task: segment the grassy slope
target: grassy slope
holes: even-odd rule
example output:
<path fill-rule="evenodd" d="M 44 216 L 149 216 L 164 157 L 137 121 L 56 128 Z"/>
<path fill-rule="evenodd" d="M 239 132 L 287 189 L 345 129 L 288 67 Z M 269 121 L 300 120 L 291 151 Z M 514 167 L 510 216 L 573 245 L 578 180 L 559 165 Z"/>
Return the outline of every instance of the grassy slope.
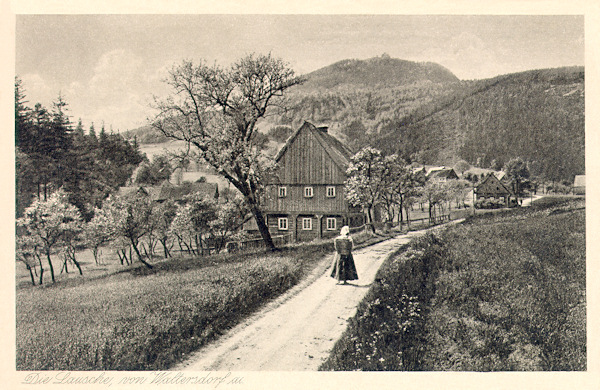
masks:
<path fill-rule="evenodd" d="M 464 225 L 451 228 L 438 237 L 430 236 L 413 244 L 407 251 L 391 259 L 380 270 L 379 279 L 359 308 L 346 333 L 336 345 L 328 361 L 321 368 L 325 370 L 465 370 L 481 371 L 514 370 L 586 370 L 585 241 L 585 212 L 582 201 L 559 204 L 545 201 L 531 209 L 478 217 Z"/>
<path fill-rule="evenodd" d="M 287 290 L 318 267 L 326 268 L 329 264 L 329 255 L 333 249 L 331 240 L 319 243 L 299 245 L 268 254 L 231 254 L 189 259 L 178 259 L 157 263 L 152 271 L 142 267 L 124 270 L 120 273 L 90 280 L 66 280 L 55 285 L 24 288 L 17 291 L 16 329 L 17 333 L 17 369 L 22 370 L 159 370 L 167 368 L 207 342 L 217 337 L 263 304 Z M 385 237 L 362 235 L 355 236 L 360 246 L 379 241 Z"/>

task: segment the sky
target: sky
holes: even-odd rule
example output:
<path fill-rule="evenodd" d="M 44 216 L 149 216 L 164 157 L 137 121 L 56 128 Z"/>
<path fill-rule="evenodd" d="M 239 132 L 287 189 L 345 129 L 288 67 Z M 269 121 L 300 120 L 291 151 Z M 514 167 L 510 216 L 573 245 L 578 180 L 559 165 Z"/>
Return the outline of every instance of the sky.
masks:
<path fill-rule="evenodd" d="M 366 59 L 387 53 L 392 57 L 406 60 L 435 62 L 449 69 L 460 79 L 478 79 L 525 70 L 584 64 L 584 17 L 575 15 L 563 16 L 548 15 L 543 16 L 343 15 L 16 15 L 15 72 L 22 79 L 28 103 L 31 107 L 38 102 L 49 108 L 59 94 L 68 102 L 73 123 L 81 118 L 86 129 L 93 121 L 97 130 L 103 121 L 107 130 L 122 131 L 142 126 L 152 114 L 150 103 L 153 96 L 165 96 L 169 91 L 162 81 L 171 67 L 185 59 L 196 61 L 203 60 L 225 66 L 250 53 L 271 53 L 289 63 L 297 74 L 304 74 L 344 59 Z"/>

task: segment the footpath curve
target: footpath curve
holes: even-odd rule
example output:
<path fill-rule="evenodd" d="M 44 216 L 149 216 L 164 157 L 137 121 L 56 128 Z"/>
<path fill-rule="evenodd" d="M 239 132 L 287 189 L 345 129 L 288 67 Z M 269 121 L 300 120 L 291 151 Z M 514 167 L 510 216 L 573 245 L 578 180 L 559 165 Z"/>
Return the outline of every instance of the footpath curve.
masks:
<path fill-rule="evenodd" d="M 347 322 L 356 312 L 357 305 L 361 301 L 373 282 L 376 273 L 386 258 L 397 249 L 415 237 L 423 235 L 425 230 L 404 234 L 374 245 L 357 250 L 353 253 L 359 278 L 347 285 L 336 285 L 336 281 L 329 276 L 330 268 L 324 273 L 319 267 L 319 275 L 315 275 L 306 282 L 296 287 L 255 314 L 212 343 L 191 354 L 188 359 L 171 369 L 177 371 L 315 371 L 327 358 L 334 345 L 346 328 Z"/>

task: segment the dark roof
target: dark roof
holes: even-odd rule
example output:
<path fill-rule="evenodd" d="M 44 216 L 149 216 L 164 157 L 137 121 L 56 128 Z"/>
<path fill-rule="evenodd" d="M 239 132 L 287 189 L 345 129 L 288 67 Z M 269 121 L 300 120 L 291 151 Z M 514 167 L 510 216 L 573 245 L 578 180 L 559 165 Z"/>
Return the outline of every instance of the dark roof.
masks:
<path fill-rule="evenodd" d="M 312 123 L 305 121 L 303 125 L 291 135 L 275 157 L 275 161 L 279 161 L 289 147 L 301 131 L 310 131 L 315 137 L 330 157 L 339 167 L 345 171 L 353 154 L 351 150 L 340 141 L 327 132 L 327 127 L 324 126 L 316 127 Z"/>
<path fill-rule="evenodd" d="M 148 196 L 154 201 L 164 201 L 169 199 L 177 201 L 182 200 L 184 196 L 194 193 L 199 193 L 206 197 L 218 197 L 218 185 L 215 183 L 186 183 L 180 186 L 176 186 L 168 182 L 165 182 L 159 186 L 145 187 L 141 186 L 119 187 L 119 195 L 128 195 L 134 193 L 140 192 Z"/>
<path fill-rule="evenodd" d="M 216 183 L 202 183 L 194 182 L 188 183 L 178 186 L 165 182 L 159 187 L 155 187 L 155 192 L 152 199 L 156 201 L 162 201 L 170 199 L 173 200 L 182 200 L 187 195 L 195 193 L 199 193 L 205 197 L 213 197 L 218 196 L 218 187 Z"/>
<path fill-rule="evenodd" d="M 453 168 L 439 167 L 441 168 L 435 168 L 431 169 L 427 175 L 428 178 L 436 177 L 441 178 L 458 178 L 458 176 L 454 170 Z"/>
<path fill-rule="evenodd" d="M 479 191 L 479 188 L 485 184 L 490 179 L 496 182 L 497 186 L 499 184 L 506 192 L 512 195 L 513 191 L 502 182 L 497 177 L 493 172 L 489 172 L 486 177 L 476 188 L 476 193 L 480 192 Z M 494 177 L 493 178 L 493 179 L 490 178 Z"/>

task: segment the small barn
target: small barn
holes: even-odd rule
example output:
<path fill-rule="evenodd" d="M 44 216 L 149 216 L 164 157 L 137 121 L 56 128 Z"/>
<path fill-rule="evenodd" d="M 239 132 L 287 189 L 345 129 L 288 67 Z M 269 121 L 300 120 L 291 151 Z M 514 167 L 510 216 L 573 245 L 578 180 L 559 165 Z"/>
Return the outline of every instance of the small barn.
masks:
<path fill-rule="evenodd" d="M 160 203 L 170 199 L 176 202 L 181 202 L 187 194 L 200 193 L 203 197 L 208 198 L 218 199 L 219 197 L 218 185 L 215 183 L 194 183 L 184 182 L 182 185 L 176 186 L 166 181 L 159 186 L 144 186 L 140 185 L 136 186 L 121 187 L 119 190 L 119 195 L 124 196 L 130 195 L 135 193 L 147 196 L 154 201 Z"/>
<path fill-rule="evenodd" d="M 489 173 L 481 183 L 475 188 L 475 192 L 477 201 L 483 201 L 487 200 L 494 201 L 502 201 L 507 208 L 511 205 L 511 198 L 514 196 L 511 190 L 497 178 L 495 174 Z"/>
<path fill-rule="evenodd" d="M 428 170 L 427 176 L 427 180 L 435 182 L 446 182 L 450 180 L 458 180 L 459 178 L 453 168 L 445 167 L 435 167 Z"/>
<path fill-rule="evenodd" d="M 218 185 L 214 183 L 185 182 L 177 186 L 165 181 L 161 186 L 149 188 L 152 200 L 161 203 L 169 199 L 178 202 L 183 201 L 184 197 L 191 194 L 199 194 L 206 198 L 218 199 L 219 197 Z"/>
<path fill-rule="evenodd" d="M 574 180 L 573 187 L 573 194 L 584 195 L 585 193 L 585 175 L 576 175 Z"/>

